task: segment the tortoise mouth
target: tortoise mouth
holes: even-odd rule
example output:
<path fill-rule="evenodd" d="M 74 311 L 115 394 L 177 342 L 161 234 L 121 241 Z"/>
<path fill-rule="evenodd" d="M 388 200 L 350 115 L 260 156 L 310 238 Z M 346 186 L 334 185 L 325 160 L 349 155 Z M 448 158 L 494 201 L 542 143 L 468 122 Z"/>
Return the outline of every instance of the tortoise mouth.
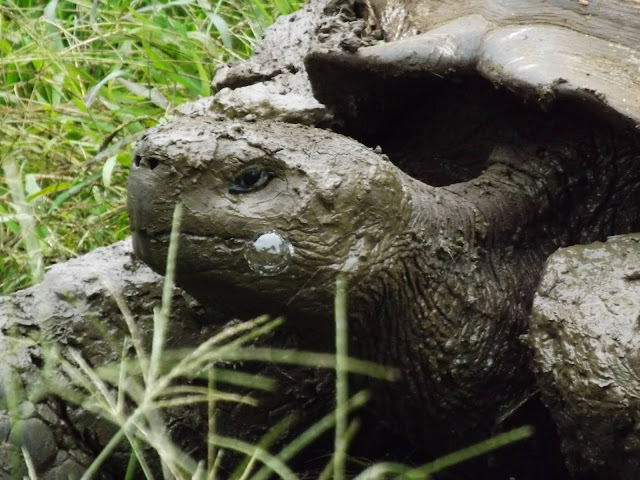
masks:
<path fill-rule="evenodd" d="M 327 334 L 324 330 L 334 323 L 326 320 L 321 306 L 330 301 L 333 294 L 333 283 L 326 284 L 321 275 L 302 283 L 298 260 L 292 260 L 290 269 L 270 274 L 260 274 L 251 268 L 244 254 L 246 240 L 228 239 L 211 235 L 207 236 L 182 232 L 178 237 L 178 254 L 176 264 L 176 284 L 205 305 L 215 305 L 219 302 L 232 305 L 237 315 L 250 316 L 269 314 L 274 316 L 291 314 L 306 319 L 301 326 L 323 335 Z M 148 233 L 142 230 L 135 230 L 132 235 L 134 254 L 158 273 L 165 275 L 170 236 L 169 232 Z M 310 288 L 313 292 L 311 302 L 307 297 Z M 329 292 L 326 297 L 320 296 L 324 291 Z M 247 298 L 251 298 L 253 302 L 247 302 Z"/>
<path fill-rule="evenodd" d="M 213 272 L 227 269 L 238 263 L 238 259 L 242 258 L 242 253 L 246 240 L 236 238 L 232 239 L 214 235 L 204 235 L 181 230 L 178 236 L 178 244 L 177 273 L 180 278 L 190 278 Z M 162 231 L 150 233 L 143 229 L 137 229 L 132 232 L 133 247 L 135 255 L 149 265 L 159 273 L 164 274 L 167 268 L 166 261 L 170 242 L 171 232 L 167 231 Z M 204 251 L 211 252 L 206 257 L 193 255 L 191 251 L 199 248 L 208 248 Z"/>

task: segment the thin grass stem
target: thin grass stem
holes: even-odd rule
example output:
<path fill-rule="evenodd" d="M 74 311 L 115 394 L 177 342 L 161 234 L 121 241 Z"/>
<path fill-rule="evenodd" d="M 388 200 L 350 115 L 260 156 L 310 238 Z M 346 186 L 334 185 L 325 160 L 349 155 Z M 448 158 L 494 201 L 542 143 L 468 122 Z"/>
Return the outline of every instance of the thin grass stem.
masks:
<path fill-rule="evenodd" d="M 44 273 L 44 267 L 43 254 L 36 233 L 36 223 L 29 204 L 24 193 L 19 173 L 13 160 L 6 158 L 3 162 L 3 167 L 5 174 L 8 187 L 13 201 L 12 205 L 16 213 L 16 218 L 21 228 L 22 239 L 29 261 L 31 277 L 33 282 L 37 283 L 42 280 Z"/>
<path fill-rule="evenodd" d="M 125 437 L 124 429 L 119 429 L 116 433 L 104 447 L 96 457 L 84 473 L 80 480 L 88 480 L 96 476 L 101 466 L 108 458 L 122 441 Z"/>
<path fill-rule="evenodd" d="M 360 422 L 356 419 L 351 421 L 347 429 L 344 437 L 345 439 L 345 445 L 349 445 L 355 436 L 360 426 Z M 334 453 L 329 462 L 323 470 L 318 477 L 318 480 L 329 480 L 332 476 L 333 471 L 335 464 L 335 459 L 336 457 Z"/>
<path fill-rule="evenodd" d="M 533 433 L 533 428 L 530 426 L 523 426 L 501 434 L 439 458 L 423 466 L 406 471 L 403 475 L 408 479 L 422 479 L 428 477 L 445 469 L 513 443 L 530 437 Z"/>
<path fill-rule="evenodd" d="M 161 361 L 168 325 L 173 293 L 175 274 L 175 268 L 177 257 L 179 238 L 180 225 L 182 220 L 183 208 L 181 203 L 177 203 L 173 215 L 172 225 L 169 242 L 166 265 L 166 271 L 163 285 L 162 300 L 161 307 L 154 316 L 154 327 L 150 365 L 149 383 L 155 382 L 161 369 Z"/>
<path fill-rule="evenodd" d="M 217 446 L 243 453 L 251 457 L 255 456 L 260 461 L 284 480 L 296 480 L 299 478 L 289 468 L 286 464 L 260 447 L 247 442 L 214 434 L 210 436 L 210 441 L 215 442 Z"/>
<path fill-rule="evenodd" d="M 346 442 L 348 389 L 348 368 L 347 364 L 348 352 L 347 301 L 347 281 L 343 274 L 339 274 L 336 280 L 335 311 L 336 355 L 336 422 L 334 442 L 333 473 L 334 480 L 344 480 L 346 457 Z"/>
<path fill-rule="evenodd" d="M 207 480 L 213 480 L 214 476 L 214 467 L 217 454 L 216 446 L 214 442 L 207 442 Z M 215 415 L 216 399 L 214 395 L 210 395 L 207 403 L 208 435 L 215 433 Z M 215 379 L 215 370 L 211 367 L 208 371 L 208 392 L 214 391 L 216 382 Z"/>
<path fill-rule="evenodd" d="M 305 448 L 324 433 L 334 427 L 336 420 L 336 412 L 335 410 L 318 421 L 306 430 L 280 451 L 277 457 L 282 463 L 287 463 Z M 351 411 L 361 407 L 368 401 L 370 397 L 369 393 L 365 391 L 361 391 L 354 395 L 347 403 L 347 410 Z M 265 480 L 270 476 L 270 472 L 267 468 L 263 468 L 252 477 L 252 480 Z"/>
<path fill-rule="evenodd" d="M 25 461 L 27 467 L 27 471 L 29 480 L 37 480 L 38 476 L 37 475 L 36 469 L 31 456 L 26 448 L 22 447 L 21 449 L 22 455 Z"/>

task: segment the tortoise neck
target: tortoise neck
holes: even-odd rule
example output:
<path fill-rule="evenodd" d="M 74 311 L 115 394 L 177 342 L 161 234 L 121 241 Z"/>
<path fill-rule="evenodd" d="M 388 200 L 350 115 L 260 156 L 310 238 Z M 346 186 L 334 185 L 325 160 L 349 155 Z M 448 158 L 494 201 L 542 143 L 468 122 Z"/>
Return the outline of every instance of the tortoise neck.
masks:
<path fill-rule="evenodd" d="M 403 386 L 391 386 L 385 396 L 390 410 L 412 408 L 417 412 L 405 429 L 432 434 L 441 429 L 444 437 L 478 439 L 489 435 L 496 422 L 532 393 L 533 381 L 529 368 L 529 350 L 520 338 L 527 332 L 530 307 L 546 257 L 558 247 L 578 241 L 594 241 L 615 233 L 640 229 L 640 150 L 637 142 L 605 142 L 585 148 L 574 142 L 572 148 L 551 145 L 547 152 L 507 147 L 495 150 L 490 166 L 476 180 L 444 187 L 432 187 L 403 176 L 403 185 L 411 201 L 411 214 L 405 230 L 396 237 L 394 263 L 374 270 L 364 283 L 371 289 L 357 298 L 352 338 L 354 355 L 401 368 Z M 448 420 L 456 416 L 456 433 Z M 416 440 L 429 443 L 429 437 Z"/>

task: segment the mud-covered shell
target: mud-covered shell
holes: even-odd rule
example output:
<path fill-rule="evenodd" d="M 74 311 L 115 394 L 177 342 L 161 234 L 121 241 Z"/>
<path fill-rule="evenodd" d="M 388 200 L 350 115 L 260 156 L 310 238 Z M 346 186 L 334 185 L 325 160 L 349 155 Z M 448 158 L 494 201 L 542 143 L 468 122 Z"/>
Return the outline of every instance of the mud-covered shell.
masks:
<path fill-rule="evenodd" d="M 394 78 L 420 73 L 443 77 L 455 75 L 479 75 L 497 85 L 505 87 L 529 99 L 551 103 L 555 98 L 574 97 L 600 109 L 612 111 L 633 124 L 640 125 L 640 0 L 475 0 L 460 2 L 436 0 L 371 0 L 368 11 L 381 25 L 386 35 L 387 43 L 361 49 L 355 54 L 320 51 L 312 52 L 307 58 L 306 63 L 316 96 L 330 106 L 343 100 L 349 88 L 357 88 L 355 83 L 346 82 L 343 89 L 323 90 L 327 77 L 346 71 L 363 71 L 375 77 Z"/>

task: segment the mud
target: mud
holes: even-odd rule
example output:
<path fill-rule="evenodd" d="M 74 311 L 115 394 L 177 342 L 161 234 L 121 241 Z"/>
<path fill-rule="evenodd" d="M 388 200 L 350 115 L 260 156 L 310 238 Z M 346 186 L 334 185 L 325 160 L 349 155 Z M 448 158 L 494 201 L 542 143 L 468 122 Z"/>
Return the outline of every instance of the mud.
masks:
<path fill-rule="evenodd" d="M 560 249 L 549 258 L 533 305 L 529 338 L 535 353 L 533 362 L 544 401 L 550 408 L 562 439 L 562 449 L 570 467 L 579 477 L 605 479 L 636 479 L 640 468 L 640 438 L 637 431 L 640 418 L 640 403 L 637 395 L 640 390 L 640 324 L 640 233 L 609 238 L 606 242 Z"/>
<path fill-rule="evenodd" d="M 463 478 L 568 478 L 558 455 L 554 429 L 540 400 L 530 366 L 532 345 L 545 401 L 555 416 L 572 472 L 586 477 L 613 470 L 625 478 L 634 468 L 636 406 L 589 412 L 573 404 L 573 383 L 563 380 L 556 391 L 554 375 L 562 375 L 564 343 L 543 332 L 560 326 L 537 319 L 541 334 L 526 344 L 531 304 L 546 259 L 556 248 L 640 230 L 640 142 L 636 125 L 640 118 L 637 51 L 638 13 L 634 2 L 618 0 L 601 9 L 598 2 L 469 2 L 459 3 L 406 0 L 315 0 L 290 19 L 281 19 L 267 34 L 261 51 L 247 62 L 219 71 L 214 82 L 218 95 L 180 108 L 184 117 L 146 133 L 133 160 L 129 204 L 136 254 L 162 273 L 172 210 L 179 200 L 187 209 L 178 262 L 178 282 L 206 306 L 175 290 L 186 327 L 175 330 L 176 345 L 190 345 L 210 332 L 210 322 L 226 308 L 215 300 L 222 298 L 242 307 L 235 314 L 284 313 L 290 320 L 286 334 L 268 340 L 297 348 L 331 350 L 333 278 L 338 271 L 350 275 L 350 349 L 354 355 L 401 368 L 403 376 L 394 386 L 353 378 L 353 386 L 372 388 L 375 396 L 370 411 L 386 434 L 362 436 L 356 443 L 368 457 L 422 462 L 527 421 L 539 427 L 535 438 L 523 446 L 465 465 L 456 473 Z M 12 297 L 12 334 L 34 338 L 35 348 L 18 350 L 12 362 L 21 368 L 26 386 L 37 376 L 39 338 L 48 337 L 84 348 L 100 362 L 112 354 L 86 322 L 88 312 L 119 335 L 118 317 L 106 290 L 89 277 L 84 291 L 67 284 L 38 293 L 56 306 L 50 320 L 40 323 L 41 301 Z M 256 440 L 282 412 L 302 411 L 303 419 L 319 418 L 330 401 L 330 378 L 317 372 L 271 369 L 283 381 L 284 399 L 277 395 L 264 403 L 266 409 L 223 412 L 221 427 Z M 268 278 L 250 269 L 242 253 L 245 245 L 267 230 L 276 230 L 294 246 L 289 268 Z M 55 439 L 70 439 L 66 445 L 98 445 L 106 439 L 87 434 L 94 419 L 70 410 L 72 433 L 59 433 L 59 412 L 39 415 Z M 205 419 L 197 412 L 180 412 L 175 435 L 196 439 Z M 624 378 L 607 373 L 622 385 L 591 383 L 584 389 L 599 398 L 611 392 L 625 402 Z M 123 281 L 130 302 L 147 306 L 147 284 Z M 269 177 L 263 188 L 243 191 L 247 169 Z M 585 443 L 580 429 L 570 430 L 577 417 L 589 434 L 613 439 L 608 443 Z M 128 270 L 131 259 L 97 262 L 98 269 Z M 622 371 L 634 372 L 635 357 L 624 351 L 632 361 L 620 361 Z M 565 339 L 578 345 L 585 339 L 573 330 Z M 605 350 L 587 360 L 613 362 Z M 332 128 L 346 135 L 278 121 Z M 382 26 L 390 43 L 378 46 Z M 387 440 L 370 448 L 366 437 Z M 611 414 L 619 420 L 612 429 L 606 424 Z M 636 270 L 625 273 L 628 282 L 635 281 Z M 601 463 L 601 453 L 616 465 Z M 615 329 L 596 334 L 615 336 Z"/>
<path fill-rule="evenodd" d="M 2 383 L 18 375 L 12 384 L 4 384 L 5 389 L 18 387 L 22 410 L 28 411 L 20 423 L 13 425 L 3 440 L 1 447 L 7 456 L 17 446 L 25 445 L 35 459 L 38 475 L 44 478 L 73 475 L 76 479 L 115 432 L 109 422 L 97 418 L 79 406 L 46 396 L 46 392 L 69 388 L 70 380 L 59 372 L 52 376 L 43 369 L 46 351 L 56 345 L 77 349 L 92 366 L 100 366 L 120 358 L 123 338 L 129 333 L 114 296 L 119 296 L 131 310 L 144 338 L 151 339 L 153 307 L 161 302 L 162 278 L 132 256 L 130 241 L 123 241 L 62 264 L 52 266 L 47 272 L 42 283 L 8 296 L 0 297 L 0 324 L 3 348 Z M 202 338 L 201 328 L 214 318 L 181 291 L 176 290 L 174 297 L 174 315 L 180 319 L 181 328 L 169 333 L 169 341 L 173 346 L 192 343 Z M 125 469 L 129 452 L 116 452 L 103 475 Z M 1 415 L 8 420 L 7 397 L 3 395 Z M 16 470 L 8 470 L 12 463 L 4 461 L 2 466 L 11 478 L 18 474 Z"/>
<path fill-rule="evenodd" d="M 435 108 L 417 102 L 407 111 L 411 91 L 383 116 L 365 116 L 358 132 L 380 141 L 388 156 L 330 131 L 266 121 L 240 122 L 192 117 L 148 131 L 138 145 L 131 174 L 129 204 L 136 253 L 154 268 L 162 272 L 171 213 L 178 199 L 185 205 L 185 220 L 178 262 L 178 283 L 204 303 L 219 294 L 238 301 L 251 297 L 254 307 L 296 318 L 295 328 L 319 349 L 332 348 L 331 303 L 335 274 L 349 273 L 352 352 L 357 356 L 402 368 L 402 385 L 377 385 L 376 407 L 383 423 L 393 424 L 422 459 L 452 450 L 501 430 L 536 390 L 528 365 L 528 349 L 518 340 L 526 331 L 530 306 L 545 258 L 559 246 L 640 228 L 639 203 L 638 139 L 613 132 L 605 122 L 569 100 L 546 112 L 523 105 L 513 95 L 495 90 L 482 80 L 470 80 L 457 85 L 441 81 L 429 85 Z M 265 277 L 251 270 L 242 256 L 243 246 L 270 228 L 280 232 L 293 246 L 292 265 L 282 274 Z M 247 168 L 264 169 L 272 179 L 255 191 L 239 194 L 231 187 Z M 518 468 L 496 462 L 508 475 L 535 461 L 527 459 Z M 451 108 L 437 109 L 439 101 Z"/>
<path fill-rule="evenodd" d="M 319 46 L 338 51 L 355 51 L 360 47 L 372 45 L 382 38 L 382 33 L 374 17 L 370 16 L 360 0 L 311 0 L 299 11 L 277 20 L 274 26 L 268 29 L 258 50 L 249 60 L 218 69 L 212 84 L 219 91 L 213 98 L 212 109 L 230 118 L 242 118 L 248 115 L 310 125 L 332 125 L 332 114 L 314 98 L 304 64 L 304 59 L 310 50 Z"/>
<path fill-rule="evenodd" d="M 634 102 L 621 107 L 625 95 L 639 86 L 627 70 L 612 83 L 599 73 L 605 59 L 627 58 L 629 52 L 620 47 L 551 27 L 531 30 L 534 39 L 550 37 L 567 70 L 548 72 L 547 62 L 558 63 L 536 44 L 527 68 L 509 70 L 521 47 L 518 23 L 473 15 L 456 20 L 453 7 L 451 22 L 421 37 L 363 48 L 353 55 L 345 44 L 313 40 L 303 63 L 316 95 L 332 117 L 296 118 L 301 99 L 287 103 L 262 90 L 260 114 L 239 122 L 192 117 L 149 132 L 140 143 L 130 185 L 130 207 L 136 253 L 162 272 L 170 214 L 176 201 L 183 201 L 188 215 L 178 263 L 180 284 L 205 303 L 216 291 L 239 301 L 251 297 L 254 307 L 293 318 L 301 336 L 318 348 L 330 348 L 332 279 L 339 270 L 350 275 L 351 350 L 357 356 L 400 367 L 403 380 L 393 387 L 356 381 L 376 390 L 373 406 L 381 425 L 391 425 L 416 462 L 432 458 L 525 421 L 538 426 L 538 436 L 519 449 L 463 467 L 457 474 L 494 478 L 565 478 L 552 425 L 535 393 L 528 346 L 521 342 L 527 330 L 531 303 L 546 257 L 559 247 L 640 229 L 640 141 L 634 127 L 637 115 Z M 245 244 L 268 229 L 277 229 L 293 246 L 292 265 L 282 274 L 263 278 L 251 270 L 240 253 Z M 268 52 L 262 60 L 274 73 L 264 76 L 240 68 L 213 100 L 213 110 L 224 111 L 215 101 L 277 79 L 295 84 L 296 69 L 272 69 L 280 60 Z M 237 196 L 230 187 L 247 167 L 268 171 L 272 180 L 257 191 Z M 364 144 L 321 130 L 268 122 L 264 118 L 327 126 Z M 571 69 L 572 61 L 592 64 L 595 81 Z M 350 13 L 371 19 L 384 2 L 372 2 L 373 10 L 355 9 Z M 588 47 L 575 53 L 564 48 L 578 41 Z M 495 42 L 509 46 L 504 56 Z M 337 19 L 323 9 L 327 23 Z M 589 52 L 600 52 L 595 64 Z"/>

